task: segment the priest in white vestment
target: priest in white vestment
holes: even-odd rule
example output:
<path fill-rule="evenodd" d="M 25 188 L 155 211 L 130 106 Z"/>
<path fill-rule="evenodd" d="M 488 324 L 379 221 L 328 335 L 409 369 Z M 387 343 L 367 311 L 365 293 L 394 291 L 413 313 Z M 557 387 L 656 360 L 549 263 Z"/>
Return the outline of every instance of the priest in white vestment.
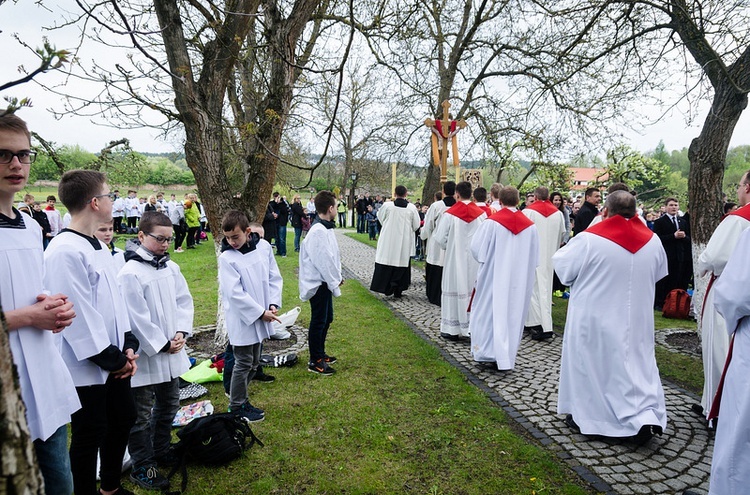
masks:
<path fill-rule="evenodd" d="M 421 239 L 426 241 L 425 280 L 427 298 L 432 304 L 440 306 L 441 302 L 441 287 L 445 250 L 438 245 L 434 234 L 440 219 L 445 211 L 456 203 L 455 196 L 455 182 L 451 181 L 447 181 L 443 186 L 443 198 L 432 203 L 429 208 L 425 216 L 424 223 L 420 232 Z"/>
<path fill-rule="evenodd" d="M 532 290 L 534 286 L 534 275 L 539 255 L 537 228 L 524 214 L 516 209 L 520 198 L 517 189 L 507 186 L 500 193 L 503 208 L 492 215 L 480 225 L 471 242 L 471 254 L 479 264 L 475 294 L 472 300 L 470 327 L 472 356 L 475 361 L 495 364 L 498 370 L 509 370 L 514 368 L 516 356 L 520 343 Z"/>
<path fill-rule="evenodd" d="M 377 245 L 374 271 L 371 283 L 370 290 L 400 298 L 403 292 L 409 288 L 411 279 L 410 259 L 416 254 L 415 233 L 419 228 L 421 221 L 416 206 L 406 200 L 407 191 L 404 186 L 400 185 L 395 188 L 396 199 L 392 202 L 386 202 L 378 210 L 377 217 L 382 226 Z"/>
<path fill-rule="evenodd" d="M 750 230 L 745 229 L 721 276 L 714 284 L 714 305 L 725 320 L 728 334 L 733 336 L 733 343 L 720 400 L 719 422 L 717 428 L 712 463 L 709 495 L 736 495 L 748 493 L 750 485 L 750 396 L 747 377 L 750 373 L 750 304 L 750 293 L 746 289 L 750 283 L 750 264 L 748 260 L 750 253 Z"/>
<path fill-rule="evenodd" d="M 541 186 L 535 189 L 535 201 L 522 211 L 536 226 L 539 238 L 539 263 L 536 269 L 534 286 L 525 325 L 530 331 L 532 339 L 538 340 L 550 339 L 553 335 L 552 315 L 551 313 L 554 269 L 552 263 L 552 256 L 561 246 L 565 230 L 565 221 L 562 212 L 549 201 L 549 192 L 548 188 Z"/>
<path fill-rule="evenodd" d="M 638 443 L 643 443 L 666 428 L 666 411 L 664 395 L 655 358 L 653 298 L 656 282 L 667 274 L 667 258 L 659 238 L 637 219 L 635 198 L 627 192 L 617 190 L 606 199 L 607 219 L 576 236 L 553 256 L 554 268 L 562 283 L 571 288 L 563 345 L 557 413 L 567 414 L 566 423 L 586 435 L 600 435 L 610 437 L 631 437 Z"/>
<path fill-rule="evenodd" d="M 472 189 L 469 182 L 460 182 L 456 187 L 457 202 L 443 214 L 435 234 L 437 244 L 445 250 L 444 268 L 442 282 L 440 336 L 445 339 L 455 341 L 461 336 L 469 337 L 469 302 L 475 285 L 478 264 L 471 255 L 470 248 L 472 238 L 482 221 L 486 219 L 486 213 L 470 201 Z"/>
<path fill-rule="evenodd" d="M 726 216 L 717 227 L 703 252 L 699 257 L 697 266 L 700 276 L 711 275 L 704 299 L 701 315 L 699 320 L 702 345 L 702 353 L 704 373 L 704 386 L 700 406 L 694 406 L 695 410 L 707 417 L 717 390 L 726 359 L 729 343 L 729 339 L 725 322 L 714 306 L 714 285 L 723 272 L 730 256 L 734 250 L 743 231 L 750 226 L 750 179 L 746 173 L 742 178 L 738 187 L 738 199 L 742 207 Z"/>

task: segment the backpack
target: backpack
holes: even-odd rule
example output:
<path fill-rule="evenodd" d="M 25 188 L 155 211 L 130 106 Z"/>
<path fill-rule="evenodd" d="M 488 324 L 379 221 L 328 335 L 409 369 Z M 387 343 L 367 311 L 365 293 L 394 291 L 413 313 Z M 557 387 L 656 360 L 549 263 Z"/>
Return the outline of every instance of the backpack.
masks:
<path fill-rule="evenodd" d="M 177 432 L 180 441 L 173 447 L 175 455 L 180 459 L 179 463 L 173 467 L 167 478 L 171 479 L 179 469 L 182 475 L 181 492 L 185 492 L 187 485 L 187 472 L 186 467 L 187 461 L 205 465 L 221 465 L 226 464 L 242 456 L 243 452 L 257 443 L 263 448 L 264 444 L 255 436 L 246 419 L 233 413 L 219 413 L 196 419 Z"/>
<path fill-rule="evenodd" d="M 674 289 L 668 293 L 662 306 L 663 310 L 662 314 L 665 318 L 682 319 L 690 319 L 690 313 L 691 297 L 684 289 Z"/>

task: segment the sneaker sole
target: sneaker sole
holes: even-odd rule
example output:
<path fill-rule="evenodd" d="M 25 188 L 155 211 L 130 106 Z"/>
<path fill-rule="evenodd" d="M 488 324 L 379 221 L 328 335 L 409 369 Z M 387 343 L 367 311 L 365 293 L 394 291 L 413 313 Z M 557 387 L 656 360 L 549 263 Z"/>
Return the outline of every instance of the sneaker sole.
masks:
<path fill-rule="evenodd" d="M 319 371 L 308 368 L 308 371 L 319 375 L 326 376 L 331 376 L 336 372 L 331 372 L 327 373 L 322 371 Z"/>

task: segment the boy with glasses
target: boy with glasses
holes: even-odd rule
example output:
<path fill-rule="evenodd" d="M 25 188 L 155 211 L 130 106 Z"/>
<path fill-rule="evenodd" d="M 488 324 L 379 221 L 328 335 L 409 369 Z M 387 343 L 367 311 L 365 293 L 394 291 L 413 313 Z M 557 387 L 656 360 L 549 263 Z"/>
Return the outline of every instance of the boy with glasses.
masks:
<path fill-rule="evenodd" d="M 157 211 L 147 211 L 141 218 L 138 235 L 140 246 L 134 251 L 129 250 L 125 253 L 126 263 L 118 275 L 118 282 L 128 307 L 131 326 L 140 343 L 139 373 L 131 379 L 137 412 L 136 422 L 130 432 L 128 447 L 134 465 L 130 478 L 132 482 L 146 489 L 162 489 L 169 486 L 168 480 L 158 472 L 157 468 L 173 463 L 170 447 L 172 421 L 179 407 L 179 376 L 189 369 L 190 363 L 185 348 L 186 337 L 191 335 L 193 323 L 193 300 L 179 266 L 171 260 L 167 251 L 172 240 L 172 224 L 168 217 Z"/>
<path fill-rule="evenodd" d="M 76 314 L 72 303 L 64 294 L 48 295 L 44 290 L 44 259 L 41 228 L 30 216 L 20 213 L 13 205 L 14 196 L 26 187 L 31 164 L 36 155 L 30 148 L 30 134 L 25 122 L 14 114 L 0 113 L 0 278 L 3 282 L 0 301 L 7 318 L 10 349 L 18 375 L 22 399 L 26 407 L 26 417 L 38 462 L 44 481 L 46 494 L 70 495 L 74 491 L 67 446 L 67 428 L 71 415 L 80 407 L 72 378 L 57 348 L 58 337 L 54 335 L 71 324 Z"/>
<path fill-rule="evenodd" d="M 131 493 L 120 485 L 122 462 L 130 431 L 136 416 L 130 380 L 137 370 L 135 351 L 140 344 L 131 331 L 126 306 L 117 284 L 115 264 L 107 246 L 93 235 L 102 223 L 112 221 L 112 196 L 103 173 L 90 170 L 75 170 L 64 173 L 59 184 L 59 197 L 72 215 L 71 224 L 53 239 L 45 252 L 46 284 L 49 289 L 65 292 L 76 305 L 77 317 L 60 342 L 61 352 L 73 378 L 82 408 L 72 415 L 70 457 L 75 494 L 96 494 L 97 450 L 101 458 L 101 495 L 127 495 Z"/>

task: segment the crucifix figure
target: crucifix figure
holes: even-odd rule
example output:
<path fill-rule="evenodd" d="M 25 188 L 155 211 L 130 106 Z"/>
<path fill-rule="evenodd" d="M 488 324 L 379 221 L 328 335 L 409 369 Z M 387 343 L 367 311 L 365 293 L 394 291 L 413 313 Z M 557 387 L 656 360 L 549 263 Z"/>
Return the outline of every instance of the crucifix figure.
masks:
<path fill-rule="evenodd" d="M 447 180 L 447 164 L 448 146 L 450 143 L 453 163 L 454 166 L 459 167 L 459 162 L 458 147 L 456 134 L 468 124 L 462 119 L 453 121 L 449 111 L 450 104 L 448 100 L 444 100 L 441 105 L 443 108 L 443 118 L 438 120 L 427 119 L 423 122 L 432 132 L 431 140 L 434 165 L 441 167 L 441 174 L 440 181 L 443 185 Z"/>

